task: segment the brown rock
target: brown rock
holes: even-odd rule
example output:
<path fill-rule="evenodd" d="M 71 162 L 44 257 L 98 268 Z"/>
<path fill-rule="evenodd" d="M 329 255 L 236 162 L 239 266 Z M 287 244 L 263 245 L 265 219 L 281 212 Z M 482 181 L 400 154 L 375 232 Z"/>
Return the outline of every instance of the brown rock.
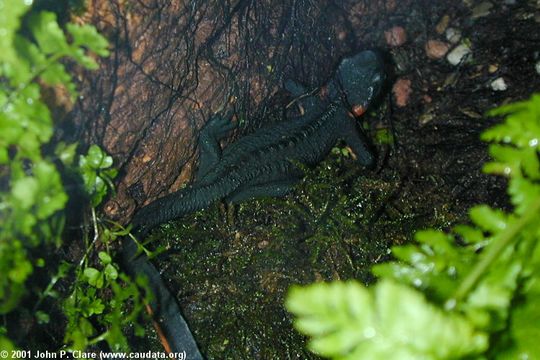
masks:
<path fill-rule="evenodd" d="M 431 59 L 440 59 L 444 57 L 448 51 L 449 49 L 449 44 L 446 43 L 438 40 L 428 40 L 425 45 L 425 49 L 427 56 Z"/>
<path fill-rule="evenodd" d="M 479 4 L 472 9 L 471 19 L 475 19 L 489 15 L 493 7 L 492 3 L 488 1 L 484 1 Z"/>
<path fill-rule="evenodd" d="M 384 33 L 387 44 L 392 47 L 396 47 L 400 46 L 406 42 L 407 38 L 406 33 L 404 28 L 400 26 L 394 26 L 388 30 Z"/>
<path fill-rule="evenodd" d="M 495 73 L 498 69 L 499 68 L 497 64 L 490 64 L 488 68 L 489 73 L 491 74 Z"/>
<path fill-rule="evenodd" d="M 396 105 L 399 107 L 404 107 L 408 104 L 409 98 L 412 92 L 411 84 L 412 84 L 411 80 L 404 78 L 399 78 L 393 86 L 392 91 L 394 95 Z"/>
<path fill-rule="evenodd" d="M 436 26 L 436 32 L 439 34 L 443 34 L 449 25 L 450 19 L 449 15 L 444 15 Z"/>
<path fill-rule="evenodd" d="M 257 246 L 259 249 L 263 249 L 267 247 L 271 243 L 267 240 L 264 240 L 260 241 L 257 245 Z"/>
<path fill-rule="evenodd" d="M 386 10 L 389 11 L 394 11 L 396 9 L 397 5 L 397 4 L 396 0 L 387 0 L 386 3 Z"/>

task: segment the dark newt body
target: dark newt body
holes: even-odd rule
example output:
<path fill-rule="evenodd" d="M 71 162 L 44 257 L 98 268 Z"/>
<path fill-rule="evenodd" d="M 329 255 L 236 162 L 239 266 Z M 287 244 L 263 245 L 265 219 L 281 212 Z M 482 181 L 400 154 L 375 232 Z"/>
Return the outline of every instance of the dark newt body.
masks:
<path fill-rule="evenodd" d="M 295 164 L 316 165 L 326 156 L 339 139 L 343 139 L 352 148 L 362 165 L 370 166 L 373 162 L 373 156 L 368 148 L 365 140 L 357 130 L 355 120 L 351 113 L 352 106 L 359 106 L 365 109 L 377 93 L 383 81 L 382 67 L 377 56 L 372 51 L 365 51 L 352 58 L 343 60 L 336 75 L 329 83 L 330 101 L 326 103 L 316 96 L 307 97 L 303 104 L 306 109 L 306 115 L 290 121 L 286 121 L 246 136 L 221 151 L 218 141 L 232 129 L 230 121 L 219 117 L 213 117 L 201 132 L 199 143 L 201 150 L 201 161 L 194 184 L 157 200 L 142 208 L 134 217 L 133 224 L 143 232 L 159 224 L 207 207 L 216 201 L 223 200 L 234 203 L 260 196 L 280 196 L 288 192 L 300 180 L 302 173 Z M 299 86 L 293 83 L 294 90 L 300 91 Z M 347 77 L 356 76 L 354 82 Z"/>
<path fill-rule="evenodd" d="M 352 149 L 362 165 L 371 166 L 375 160 L 362 134 L 357 131 L 354 115 L 361 115 L 380 91 L 384 79 L 383 66 L 378 56 L 373 51 L 364 51 L 353 57 L 344 59 L 327 85 L 329 100 L 324 100 L 317 96 L 309 96 L 300 101 L 305 110 L 304 116 L 263 129 L 244 137 L 222 150 L 218 142 L 234 128 L 229 119 L 214 116 L 202 130 L 199 138 L 200 162 L 195 181 L 192 185 L 154 201 L 137 212 L 133 220 L 136 235 L 143 238 L 151 228 L 157 225 L 207 207 L 217 201 L 223 200 L 233 203 L 264 196 L 282 196 L 289 192 L 301 178 L 303 174 L 296 164 L 315 165 L 326 156 L 339 139 L 343 139 Z M 154 266 L 143 256 L 133 259 L 137 247 L 129 240 L 125 245 L 124 254 L 128 266 L 133 272 L 146 274 L 150 279 L 151 287 L 156 299 L 152 305 L 173 351 L 186 351 L 190 359 L 202 358 L 185 322 L 181 317 L 175 300 L 167 290 Z M 306 91 L 299 85 L 290 81 L 286 86 L 293 95 L 300 95 Z"/>

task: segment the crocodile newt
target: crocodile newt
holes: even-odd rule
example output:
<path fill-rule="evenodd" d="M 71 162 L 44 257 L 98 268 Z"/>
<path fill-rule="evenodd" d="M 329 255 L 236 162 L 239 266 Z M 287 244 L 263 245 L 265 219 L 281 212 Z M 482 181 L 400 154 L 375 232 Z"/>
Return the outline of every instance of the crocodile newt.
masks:
<path fill-rule="evenodd" d="M 220 114 L 214 115 L 200 132 L 198 143 L 200 151 L 200 160 L 194 182 L 187 187 L 158 199 L 140 209 L 133 218 L 134 234 L 139 238 L 143 237 L 155 226 L 207 207 L 217 201 L 236 203 L 255 198 L 267 196 L 274 197 L 282 196 L 290 192 L 304 174 L 297 164 L 316 165 L 327 155 L 338 140 L 343 139 L 353 151 L 360 165 L 371 167 L 374 163 L 374 156 L 364 135 L 357 130 L 356 118 L 365 112 L 381 90 L 385 77 L 382 60 L 374 51 L 367 50 L 342 60 L 325 87 L 326 96 L 311 94 L 299 98 L 298 103 L 304 110 L 303 115 L 254 132 L 221 149 L 220 140 L 228 135 L 235 127 L 231 119 Z M 176 352 L 186 351 L 188 359 L 202 359 L 194 338 L 182 316 L 176 300 L 167 289 L 154 265 L 143 255 L 136 256 L 137 246 L 128 238 L 124 243 L 123 253 L 126 265 L 133 273 L 147 275 L 155 300 L 150 304 L 151 310 L 170 351 Z M 285 88 L 295 96 L 306 94 L 306 88 L 292 81 L 286 81 Z"/>

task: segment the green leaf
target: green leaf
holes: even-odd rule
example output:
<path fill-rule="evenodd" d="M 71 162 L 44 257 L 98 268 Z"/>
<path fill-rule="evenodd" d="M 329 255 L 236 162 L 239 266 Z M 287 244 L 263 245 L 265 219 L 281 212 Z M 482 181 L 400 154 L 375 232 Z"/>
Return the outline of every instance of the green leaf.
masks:
<path fill-rule="evenodd" d="M 102 151 L 100 147 L 96 145 L 92 145 L 89 149 L 87 157 L 88 163 L 91 168 L 96 169 L 105 169 L 112 166 L 113 162 L 112 157 L 106 155 L 106 153 Z"/>
<path fill-rule="evenodd" d="M 107 185 L 113 186 L 111 179 L 118 173 L 115 169 L 109 169 L 113 163 L 113 159 L 109 156 L 96 145 L 91 145 L 86 156 L 81 155 L 79 159 L 79 166 L 82 178 L 86 189 L 91 198 L 91 202 L 92 206 L 97 206 L 102 200 L 107 193 Z"/>
<path fill-rule="evenodd" d="M 540 185 L 532 182 L 524 178 L 518 177 L 510 180 L 508 188 L 508 193 L 510 194 L 512 203 L 515 208 L 515 212 L 520 215 L 523 215 L 535 200 L 540 198 Z"/>
<path fill-rule="evenodd" d="M 35 314 L 37 320 L 39 324 L 46 324 L 50 322 L 50 318 L 49 314 L 46 313 L 38 310 Z"/>
<path fill-rule="evenodd" d="M 472 325 L 459 315 L 442 311 L 427 303 L 423 295 L 404 286 L 387 281 L 383 281 L 377 285 L 375 294 L 377 299 L 379 317 L 384 328 L 384 332 L 397 344 L 407 343 L 414 352 L 418 354 L 418 358 L 424 355 L 428 358 L 438 359 L 457 358 L 481 352 L 486 349 L 488 344 L 486 335 L 475 330 Z"/>
<path fill-rule="evenodd" d="M 110 263 L 105 266 L 104 273 L 108 280 L 116 280 L 118 277 L 118 273 L 117 269 Z"/>
<path fill-rule="evenodd" d="M 525 148 L 516 148 L 508 146 L 503 146 L 496 144 L 490 145 L 490 153 L 496 161 L 487 163 L 484 167 L 484 171 L 488 173 L 497 174 L 505 176 L 520 176 L 521 173 L 534 179 L 539 179 L 540 177 L 539 160 L 535 149 L 529 147 Z"/>
<path fill-rule="evenodd" d="M 316 337 L 310 343 L 310 348 L 321 355 L 330 356 L 350 351 L 361 341 L 372 336 L 369 329 L 374 320 L 370 318 L 371 314 L 365 310 L 372 307 L 371 300 L 368 293 L 357 283 L 343 283 L 337 282 L 330 284 L 316 284 L 304 289 L 297 287 L 292 288 L 286 302 L 287 309 L 300 317 L 295 323 L 295 327 L 304 333 Z"/>
<path fill-rule="evenodd" d="M 69 52 L 69 48 L 64 33 L 57 23 L 55 13 L 44 11 L 43 12 L 32 14 L 29 19 L 29 26 L 35 39 L 37 40 L 38 45 L 42 52 L 48 55 L 67 55 Z"/>
<path fill-rule="evenodd" d="M 399 261 L 375 265 L 372 270 L 377 277 L 392 278 L 397 281 L 429 292 L 432 296 L 432 300 L 444 303 L 445 299 L 453 293 L 458 285 L 456 281 L 460 275 L 467 273 L 470 267 L 471 259 L 474 255 L 473 250 L 465 248 L 456 247 L 454 237 L 435 230 L 426 230 L 417 232 L 415 238 L 421 244 L 417 245 L 410 244 L 391 248 L 392 252 Z"/>
<path fill-rule="evenodd" d="M 75 86 L 71 80 L 71 76 L 67 73 L 63 64 L 59 63 L 53 63 L 45 68 L 45 70 L 41 73 L 40 77 L 45 84 L 51 85 L 64 84 L 71 94 L 75 94 L 76 92 Z"/>
<path fill-rule="evenodd" d="M 431 229 L 429 230 L 418 231 L 415 235 L 415 239 L 420 243 L 428 245 L 432 249 L 437 253 L 444 255 L 453 255 L 456 253 L 455 249 L 453 245 L 453 237 L 440 231 Z"/>
<path fill-rule="evenodd" d="M 519 261 L 507 261 L 503 257 L 496 267 L 494 266 L 484 277 L 470 294 L 464 307 L 471 318 L 478 319 L 474 322 L 477 328 L 494 331 L 500 331 L 506 324 L 510 304 L 517 288 L 517 283 L 522 267 Z M 507 257 L 510 257 L 513 252 L 509 251 Z"/>
<path fill-rule="evenodd" d="M 21 152 L 21 156 L 25 156 L 33 160 L 38 160 L 41 158 L 39 148 L 41 144 L 49 140 L 52 135 L 52 123 L 48 108 L 39 100 L 40 94 L 40 87 L 36 84 L 29 84 L 14 98 L 11 104 L 7 106 L 7 111 L 2 114 L 6 117 L 0 119 L 0 130 L 7 130 L 8 134 L 2 134 L 2 137 L 8 135 L 7 141 L 12 144 L 17 144 Z"/>
<path fill-rule="evenodd" d="M 9 160 L 9 157 L 7 148 L 0 148 L 0 165 L 7 164 Z"/>
<path fill-rule="evenodd" d="M 96 314 L 102 314 L 105 309 L 105 305 L 103 303 L 100 299 L 94 299 L 89 305 L 87 310 L 89 314 L 89 316 Z"/>
<path fill-rule="evenodd" d="M 68 145 L 67 144 L 63 142 L 59 142 L 56 147 L 55 150 L 55 154 L 60 160 L 64 165 L 72 165 L 75 158 L 77 143 L 73 143 Z"/>
<path fill-rule="evenodd" d="M 2 50 L 0 53 L 0 64 L 5 63 L 15 63 L 18 59 L 14 50 L 13 45 L 14 36 L 20 25 L 20 18 L 24 13 L 30 9 L 31 2 L 23 0 L 0 0 L 0 35 L 0 47 Z"/>
<path fill-rule="evenodd" d="M 101 166 L 103 159 L 105 156 L 99 146 L 95 145 L 91 145 L 88 151 L 87 157 L 89 166 L 94 169 L 99 169 Z"/>
<path fill-rule="evenodd" d="M 8 72 L 12 80 L 12 84 L 16 87 L 22 84 L 30 82 L 39 70 L 45 68 L 47 61 L 45 56 L 36 45 L 21 35 L 16 35 L 14 45 L 19 57 L 18 64 L 14 64 L 12 69 Z"/>
<path fill-rule="evenodd" d="M 28 210 L 33 206 L 34 206 L 37 200 L 36 197 L 39 191 L 39 184 L 37 179 L 33 177 L 25 177 L 15 181 L 12 188 L 12 195 L 17 206 L 23 209 Z"/>
<path fill-rule="evenodd" d="M 98 254 L 98 256 L 100 259 L 102 263 L 102 264 L 106 265 L 111 263 L 112 261 L 112 259 L 110 255 L 103 251 L 100 251 Z"/>
<path fill-rule="evenodd" d="M 95 70 L 99 68 L 98 64 L 92 57 L 88 56 L 84 50 L 85 49 L 79 48 L 81 49 L 75 49 L 71 54 L 72 57 L 81 65 L 87 69 L 91 70 Z"/>
<path fill-rule="evenodd" d="M 506 349 L 498 349 L 496 356 L 497 359 L 535 359 L 540 358 L 540 344 L 537 339 L 540 339 L 540 327 L 537 325 L 540 324 L 540 280 L 537 277 L 529 282 L 529 287 L 525 295 L 519 298 L 510 309 L 510 326 L 509 331 L 512 342 L 510 347 Z"/>
<path fill-rule="evenodd" d="M 486 205 L 478 205 L 480 206 L 473 207 L 470 211 L 470 215 L 471 219 L 474 223 L 485 231 L 488 231 L 495 234 L 505 230 L 508 224 L 508 219 L 506 215 L 501 210 L 497 210 L 493 209 Z"/>
<path fill-rule="evenodd" d="M 386 144 L 393 145 L 395 141 L 393 133 L 391 132 L 387 129 L 380 129 L 376 131 L 375 135 L 375 139 L 376 143 L 381 144 Z"/>
<path fill-rule="evenodd" d="M 66 25 L 67 29 L 73 38 L 73 45 L 78 47 L 82 46 L 86 47 L 95 53 L 103 57 L 109 56 L 108 45 L 108 41 L 100 34 L 99 34 L 94 26 L 86 25 L 78 25 L 70 23 Z"/>
<path fill-rule="evenodd" d="M 88 267 L 84 269 L 84 276 L 86 277 L 89 284 L 97 288 L 102 288 L 103 286 L 103 275 L 100 271 L 96 269 L 91 267 Z"/>
<path fill-rule="evenodd" d="M 6 337 L 2 335 L 0 335 L 0 349 L 2 349 L 9 352 L 17 350 L 16 349 L 16 348 L 9 338 Z M 0 20 L 1 22 L 1 18 Z"/>
<path fill-rule="evenodd" d="M 507 115 L 505 122 L 485 131 L 482 135 L 482 139 L 486 141 L 494 141 L 498 142 L 511 143 L 520 148 L 531 148 L 540 151 L 540 94 L 534 94 L 529 101 L 525 101 L 503 106 L 488 113 L 493 116 L 502 115 Z"/>
<path fill-rule="evenodd" d="M 18 263 L 9 271 L 8 275 L 9 279 L 16 283 L 22 284 L 32 272 L 33 270 L 32 264 L 28 260 L 24 258 L 20 258 Z"/>
<path fill-rule="evenodd" d="M 484 236 L 482 231 L 477 228 L 471 226 L 463 225 L 457 225 L 454 229 L 454 233 L 461 235 L 466 243 L 475 244 L 483 243 L 487 240 Z"/>
<path fill-rule="evenodd" d="M 438 359 L 456 358 L 477 354 L 487 348 L 487 335 L 476 331 L 465 319 L 456 314 L 444 312 L 427 303 L 421 294 L 405 286 L 396 284 L 384 279 L 371 291 L 354 282 L 344 283 L 316 284 L 303 288 L 295 287 L 291 289 L 286 302 L 287 309 L 296 315 L 295 326 L 303 333 L 311 337 L 308 347 L 314 352 L 323 356 L 344 359 Z"/>
<path fill-rule="evenodd" d="M 88 268 L 85 268 L 83 273 L 89 280 L 93 280 L 98 276 L 100 272 L 96 269 L 91 267 L 86 267 Z"/>
<path fill-rule="evenodd" d="M 53 165 L 44 161 L 41 161 L 34 166 L 34 171 L 36 178 L 39 182 L 40 189 L 39 198 L 38 209 L 36 213 L 39 219 L 45 219 L 64 207 L 68 199 L 66 194 L 63 189 L 59 173 Z"/>

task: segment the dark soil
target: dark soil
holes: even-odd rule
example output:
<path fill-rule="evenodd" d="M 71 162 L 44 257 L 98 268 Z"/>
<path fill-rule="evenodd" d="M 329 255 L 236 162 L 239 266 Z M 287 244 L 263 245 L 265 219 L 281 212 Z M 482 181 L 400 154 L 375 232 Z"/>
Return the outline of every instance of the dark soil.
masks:
<path fill-rule="evenodd" d="M 292 329 L 292 320 L 283 305 L 287 289 L 293 284 L 305 284 L 320 280 L 357 279 L 365 284 L 374 281 L 369 267 L 390 257 L 391 246 L 411 241 L 416 230 L 428 227 L 447 229 L 459 222 L 466 222 L 468 208 L 480 203 L 507 208 L 504 180 L 482 174 L 482 166 L 489 158 L 486 145 L 478 139 L 481 132 L 498 121 L 483 115 L 496 106 L 528 97 L 540 87 L 540 51 L 540 3 L 532 0 L 475 0 L 453 1 L 440 0 L 230 1 L 189 1 L 190 7 L 177 0 L 90 2 L 90 12 L 81 20 L 94 23 L 110 39 L 114 54 L 102 63 L 101 70 L 83 79 L 81 97 L 59 128 L 58 136 L 99 144 L 114 156 L 120 173 L 117 195 L 104 208 L 109 216 L 126 222 L 136 208 L 189 182 L 197 162 L 196 135 L 211 113 L 224 106 L 233 107 L 241 125 L 236 137 L 278 120 L 290 98 L 282 89 L 283 79 L 292 78 L 313 87 L 323 84 L 341 57 L 366 48 L 378 48 L 387 56 L 389 80 L 385 93 L 362 123 L 378 154 L 377 168 L 371 172 L 356 165 L 346 147 L 340 145 L 319 168 L 311 170 L 293 194 L 284 199 L 263 199 L 229 209 L 224 203 L 162 227 L 153 234 L 154 243 L 167 249 L 157 261 L 169 286 L 174 290 L 203 353 L 210 359 L 316 359 L 305 348 L 305 339 Z M 472 49 L 472 55 L 456 66 L 444 58 L 432 59 L 425 54 L 427 40 L 444 40 L 451 48 L 464 43 Z M 396 25 L 404 28 L 408 40 L 400 46 L 388 46 L 384 33 Z M 398 102 L 391 89 L 398 80 L 409 80 L 410 98 Z M 141 350 L 160 349 L 151 334 L 135 346 Z M 448 26 L 461 31 L 461 40 L 451 45 L 444 36 Z M 493 91 L 492 82 L 502 77 L 508 89 Z"/>

